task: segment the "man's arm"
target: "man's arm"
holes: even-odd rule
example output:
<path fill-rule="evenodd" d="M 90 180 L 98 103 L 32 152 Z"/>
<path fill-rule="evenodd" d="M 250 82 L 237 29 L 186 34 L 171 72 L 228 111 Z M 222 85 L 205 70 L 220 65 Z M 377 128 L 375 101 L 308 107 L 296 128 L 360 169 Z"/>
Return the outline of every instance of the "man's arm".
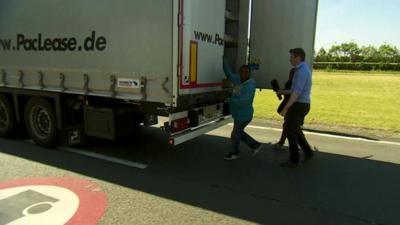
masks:
<path fill-rule="evenodd" d="M 293 84 L 290 98 L 288 102 L 284 108 L 281 113 L 282 116 L 285 116 L 288 111 L 293 104 L 297 101 L 301 93 L 302 93 L 307 81 L 307 75 L 302 72 L 303 71 L 297 71 L 293 79 Z"/>
<path fill-rule="evenodd" d="M 283 110 L 281 111 L 280 116 L 281 114 L 284 118 L 285 117 L 288 111 L 293 104 L 298 100 L 299 96 L 299 94 L 295 92 L 293 92 L 290 97 L 288 102 L 285 106 Z"/>
<path fill-rule="evenodd" d="M 223 61 L 223 69 L 226 76 L 230 81 L 236 85 L 238 85 L 242 82 L 240 82 L 240 78 L 237 74 L 233 73 L 226 58 L 224 58 Z"/>

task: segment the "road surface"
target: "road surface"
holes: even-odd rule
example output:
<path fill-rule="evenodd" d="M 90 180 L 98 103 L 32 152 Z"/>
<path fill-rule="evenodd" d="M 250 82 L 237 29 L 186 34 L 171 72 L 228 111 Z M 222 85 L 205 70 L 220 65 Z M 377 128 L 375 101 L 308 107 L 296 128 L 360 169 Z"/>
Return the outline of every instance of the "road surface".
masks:
<path fill-rule="evenodd" d="M 78 149 L 70 148 L 44 149 L 24 140 L 10 140 L 0 139 L 0 183 L 11 180 L 32 177 L 72 177 L 81 178 L 96 183 L 107 196 L 107 208 L 99 224 L 117 224 L 121 225 L 142 224 L 277 224 L 333 224 L 361 224 L 400 224 L 400 144 L 392 142 L 379 142 L 362 139 L 356 139 L 310 133 L 306 134 L 311 144 L 318 148 L 315 158 L 295 169 L 279 168 L 279 163 L 288 159 L 288 151 L 274 151 L 269 143 L 278 140 L 279 130 L 271 128 L 252 126 L 247 131 L 265 145 L 261 153 L 255 158 L 251 158 L 249 149 L 242 145 L 242 159 L 232 162 L 223 161 L 223 157 L 230 148 L 229 136 L 232 126 L 228 125 L 175 148 L 166 144 L 166 138 L 160 130 L 155 128 L 147 128 L 127 138 L 114 142 L 93 139 L 89 145 Z"/>

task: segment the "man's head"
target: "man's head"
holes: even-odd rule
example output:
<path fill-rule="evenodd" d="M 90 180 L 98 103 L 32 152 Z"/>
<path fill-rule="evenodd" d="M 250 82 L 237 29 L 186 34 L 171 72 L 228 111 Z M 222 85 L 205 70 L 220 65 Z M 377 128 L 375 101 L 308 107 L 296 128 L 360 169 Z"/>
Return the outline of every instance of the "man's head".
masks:
<path fill-rule="evenodd" d="M 304 50 L 301 48 L 294 48 L 296 49 L 292 49 L 289 51 L 290 55 L 290 61 L 291 65 L 295 67 L 296 66 L 305 61 L 306 54 Z"/>
<path fill-rule="evenodd" d="M 250 77 L 250 67 L 247 65 L 242 65 L 239 70 L 239 71 L 241 82 L 243 82 L 247 81 Z"/>

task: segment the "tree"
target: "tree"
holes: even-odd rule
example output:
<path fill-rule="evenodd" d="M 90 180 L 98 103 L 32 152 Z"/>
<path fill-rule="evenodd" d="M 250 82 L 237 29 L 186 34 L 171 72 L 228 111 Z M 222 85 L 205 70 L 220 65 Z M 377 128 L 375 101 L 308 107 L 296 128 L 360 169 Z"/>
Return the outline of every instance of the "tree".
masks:
<path fill-rule="evenodd" d="M 371 45 L 367 46 L 363 46 L 360 51 L 360 53 L 363 59 L 363 61 L 368 62 L 379 62 L 379 58 L 380 56 L 379 52 L 377 48 Z"/>
<path fill-rule="evenodd" d="M 343 53 L 340 45 L 334 45 L 329 49 L 328 53 L 331 57 L 331 61 L 334 62 L 339 62 L 341 57 L 343 57 Z"/>
<path fill-rule="evenodd" d="M 347 42 L 349 43 L 344 43 L 340 45 L 334 45 L 330 48 L 329 53 L 333 57 L 335 61 L 348 62 L 353 62 L 360 61 L 363 59 L 360 55 L 361 51 L 357 44 L 353 42 Z"/>
<path fill-rule="evenodd" d="M 385 62 L 394 62 L 399 55 L 399 51 L 397 48 L 397 47 L 386 44 L 382 45 L 379 48 L 380 61 Z"/>
<path fill-rule="evenodd" d="M 360 62 L 383 63 L 400 63 L 400 50 L 396 46 L 385 44 L 378 47 L 372 46 L 373 45 L 359 47 L 357 43 L 351 42 L 343 43 L 339 45 L 333 45 L 328 51 L 323 48 L 320 49 L 315 57 L 315 62 Z"/>
<path fill-rule="evenodd" d="M 315 58 L 315 61 L 320 62 L 329 62 L 333 59 L 331 59 L 331 55 L 323 48 L 321 48 L 318 52 Z"/>
<path fill-rule="evenodd" d="M 397 55 L 394 60 L 395 63 L 400 63 L 400 51 L 398 48 Z"/>
<path fill-rule="evenodd" d="M 348 57 L 350 61 L 350 62 L 354 62 L 358 60 L 361 52 L 357 44 L 353 42 L 348 42 L 350 43 L 344 43 L 340 46 L 344 56 Z"/>

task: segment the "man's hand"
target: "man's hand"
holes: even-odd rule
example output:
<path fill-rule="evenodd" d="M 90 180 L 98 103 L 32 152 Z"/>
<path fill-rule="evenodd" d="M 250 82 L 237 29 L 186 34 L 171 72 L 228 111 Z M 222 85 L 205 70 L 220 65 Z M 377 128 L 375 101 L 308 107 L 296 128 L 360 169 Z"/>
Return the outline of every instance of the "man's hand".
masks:
<path fill-rule="evenodd" d="M 288 108 L 287 107 L 283 107 L 285 108 L 281 111 L 280 115 L 283 117 L 285 117 L 288 111 Z"/>
<path fill-rule="evenodd" d="M 282 111 L 281 110 L 280 116 L 281 114 L 284 118 L 285 117 L 288 111 L 297 100 L 299 96 L 299 94 L 295 92 L 293 92 L 290 97 L 290 98 L 288 102 Z"/>

